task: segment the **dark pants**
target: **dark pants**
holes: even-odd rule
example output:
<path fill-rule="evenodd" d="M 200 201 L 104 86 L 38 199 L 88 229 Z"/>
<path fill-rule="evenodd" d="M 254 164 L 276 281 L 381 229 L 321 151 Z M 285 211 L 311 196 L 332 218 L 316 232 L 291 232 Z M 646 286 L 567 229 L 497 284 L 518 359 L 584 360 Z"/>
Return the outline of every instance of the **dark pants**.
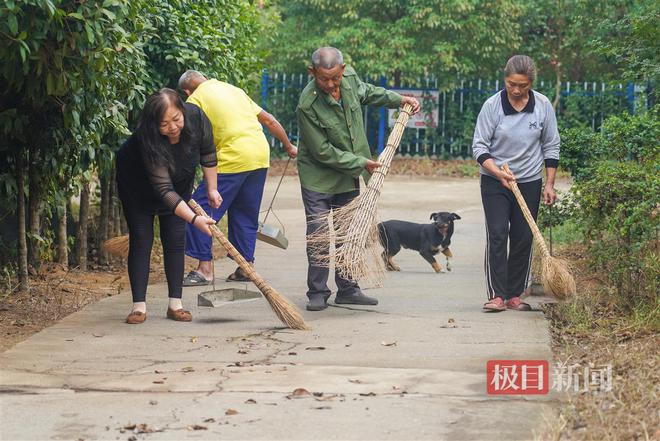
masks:
<path fill-rule="evenodd" d="M 310 235 L 327 222 L 327 215 L 330 210 L 344 206 L 360 194 L 358 190 L 337 194 L 328 194 L 316 192 L 307 189 L 301 188 L 307 223 L 306 235 Z M 322 296 L 327 300 L 331 293 L 327 285 L 329 273 L 329 268 L 325 265 L 320 264 L 313 256 L 314 249 L 307 243 L 308 271 L 307 281 L 308 289 L 307 296 L 311 299 L 318 296 Z M 357 283 L 343 278 L 335 270 L 335 281 L 338 288 L 337 297 L 350 296 L 361 292 Z M 334 244 L 339 247 L 342 244 Z"/>
<path fill-rule="evenodd" d="M 246 172 L 217 174 L 218 190 L 223 200 L 218 209 L 211 209 L 208 202 L 206 181 L 202 181 L 191 197 L 217 222 L 227 211 L 228 215 L 228 239 L 245 259 L 249 262 L 253 262 L 258 225 L 258 217 L 268 168 L 263 168 Z M 212 261 L 212 238 L 206 235 L 190 224 L 186 230 L 186 247 L 185 254 L 193 258 L 203 261 Z"/>
<path fill-rule="evenodd" d="M 499 296 L 505 300 L 522 294 L 527 287 L 530 275 L 533 235 L 512 192 L 502 186 L 498 180 L 488 176 L 481 175 L 481 194 L 486 220 L 486 229 L 487 239 L 485 257 L 485 269 L 488 300 Z M 539 209 L 542 181 L 540 180 L 517 184 L 529 209 L 535 220 Z"/>
<path fill-rule="evenodd" d="M 128 198 L 120 196 L 129 231 L 129 245 L 128 270 L 132 293 L 133 302 L 145 302 L 150 266 L 150 258 L 154 236 L 154 224 L 155 212 L 146 211 Z M 185 227 L 187 222 L 170 212 L 163 214 L 158 214 L 159 220 L 160 236 L 163 248 L 164 267 L 168 286 L 169 297 L 181 299 L 184 263 Z"/>

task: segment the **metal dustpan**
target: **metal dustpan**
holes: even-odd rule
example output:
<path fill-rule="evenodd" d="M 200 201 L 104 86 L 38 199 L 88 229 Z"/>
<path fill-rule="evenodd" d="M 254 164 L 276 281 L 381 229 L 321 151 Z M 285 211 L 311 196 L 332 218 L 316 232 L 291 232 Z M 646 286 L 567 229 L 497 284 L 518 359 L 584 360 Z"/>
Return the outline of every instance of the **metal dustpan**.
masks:
<path fill-rule="evenodd" d="M 261 297 L 261 293 L 247 290 L 247 284 L 245 288 L 240 288 L 230 287 L 219 289 L 215 289 L 211 291 L 205 291 L 198 294 L 197 301 L 198 306 L 205 307 L 218 307 L 236 301 L 256 299 Z"/>
<path fill-rule="evenodd" d="M 257 239 L 267 243 L 283 249 L 287 249 L 289 241 L 285 236 L 284 230 L 272 225 L 264 224 L 263 222 L 259 222 L 257 233 Z"/>
<path fill-rule="evenodd" d="M 258 223 L 257 239 L 272 245 L 287 250 L 289 242 L 285 235 L 284 226 L 272 209 L 274 201 L 276 197 L 285 174 L 291 159 L 289 159 L 286 164 L 283 172 L 278 184 L 263 221 Z M 280 227 L 266 224 L 266 221 L 271 212 L 273 214 L 279 223 Z"/>

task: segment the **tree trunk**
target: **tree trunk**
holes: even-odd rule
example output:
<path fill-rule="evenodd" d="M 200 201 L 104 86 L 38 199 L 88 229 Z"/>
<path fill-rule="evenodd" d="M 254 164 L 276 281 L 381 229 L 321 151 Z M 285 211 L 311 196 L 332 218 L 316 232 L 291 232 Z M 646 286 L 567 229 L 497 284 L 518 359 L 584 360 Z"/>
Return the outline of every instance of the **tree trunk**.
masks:
<path fill-rule="evenodd" d="M 77 245 L 76 249 L 78 266 L 82 271 L 87 271 L 87 244 L 88 222 L 88 217 L 90 198 L 90 185 L 89 181 L 85 181 L 82 188 L 80 198 L 80 206 L 79 219 L 77 233 Z"/>
<path fill-rule="evenodd" d="M 28 252 L 26 236 L 26 209 L 24 189 L 25 185 L 25 172 L 23 151 L 19 151 L 16 156 L 17 182 L 17 203 L 18 225 L 18 267 L 19 289 L 25 291 L 29 289 L 28 268 Z"/>
<path fill-rule="evenodd" d="M 58 212 L 57 244 L 57 260 L 61 265 L 68 266 L 68 246 L 67 223 L 67 197 L 62 195 Z"/>
<path fill-rule="evenodd" d="M 36 148 L 30 148 L 29 168 L 28 170 L 29 188 L 28 211 L 27 215 L 28 221 L 28 231 L 29 235 L 28 244 L 28 259 L 30 264 L 35 267 L 39 267 L 41 255 L 41 241 L 38 239 L 41 235 L 41 217 L 42 203 L 41 198 L 42 192 L 42 188 L 41 184 L 43 181 L 39 175 L 39 171 L 38 167 L 39 163 L 38 153 Z"/>
<path fill-rule="evenodd" d="M 98 252 L 98 263 L 101 265 L 106 265 L 108 261 L 108 254 L 103 249 L 103 244 L 108 238 L 109 229 L 110 200 L 111 196 L 110 187 L 110 177 L 108 173 L 99 175 L 101 193 L 100 208 L 100 215 L 97 234 L 97 242 L 99 247 Z"/>

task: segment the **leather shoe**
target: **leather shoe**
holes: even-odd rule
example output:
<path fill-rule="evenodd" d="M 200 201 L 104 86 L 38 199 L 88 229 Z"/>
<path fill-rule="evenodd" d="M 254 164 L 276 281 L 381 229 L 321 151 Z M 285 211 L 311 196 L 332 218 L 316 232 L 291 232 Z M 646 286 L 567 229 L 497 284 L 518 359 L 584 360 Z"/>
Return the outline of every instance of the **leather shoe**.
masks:
<path fill-rule="evenodd" d="M 336 304 L 343 304 L 366 305 L 372 305 L 370 306 L 378 305 L 378 300 L 375 298 L 367 296 L 362 293 L 355 294 L 349 295 L 336 296 L 335 301 Z"/>
<path fill-rule="evenodd" d="M 126 319 L 126 323 L 131 324 L 139 324 L 143 323 L 146 319 L 146 313 L 144 313 L 140 311 L 132 311 L 127 317 Z"/>
<path fill-rule="evenodd" d="M 192 320 L 192 316 L 190 312 L 186 310 L 183 309 L 173 310 L 170 308 L 168 308 L 167 313 L 167 318 L 172 320 L 185 322 L 189 322 Z"/>
<path fill-rule="evenodd" d="M 321 296 L 315 296 L 311 298 L 310 298 L 305 308 L 309 311 L 320 311 L 325 309 L 328 307 L 327 302 L 325 297 Z"/>

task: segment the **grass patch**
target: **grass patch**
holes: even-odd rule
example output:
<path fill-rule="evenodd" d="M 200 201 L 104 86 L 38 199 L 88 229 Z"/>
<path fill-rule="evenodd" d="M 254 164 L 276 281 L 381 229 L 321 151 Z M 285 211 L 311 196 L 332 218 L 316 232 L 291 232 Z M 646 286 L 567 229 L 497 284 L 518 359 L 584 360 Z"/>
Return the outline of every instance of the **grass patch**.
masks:
<path fill-rule="evenodd" d="M 582 257 L 586 251 L 582 245 L 567 245 L 558 248 L 558 255 L 572 262 L 578 286 L 578 295 L 570 301 L 546 306 L 546 313 L 551 323 L 553 350 L 557 363 L 567 366 L 612 366 L 612 391 L 563 392 L 559 417 L 548 424 L 541 439 L 566 440 L 639 440 L 660 439 L 660 415 L 657 410 L 660 406 L 658 395 L 660 350 L 660 299 L 633 302 L 621 300 L 618 293 L 604 282 L 605 278 L 590 269 Z"/>

